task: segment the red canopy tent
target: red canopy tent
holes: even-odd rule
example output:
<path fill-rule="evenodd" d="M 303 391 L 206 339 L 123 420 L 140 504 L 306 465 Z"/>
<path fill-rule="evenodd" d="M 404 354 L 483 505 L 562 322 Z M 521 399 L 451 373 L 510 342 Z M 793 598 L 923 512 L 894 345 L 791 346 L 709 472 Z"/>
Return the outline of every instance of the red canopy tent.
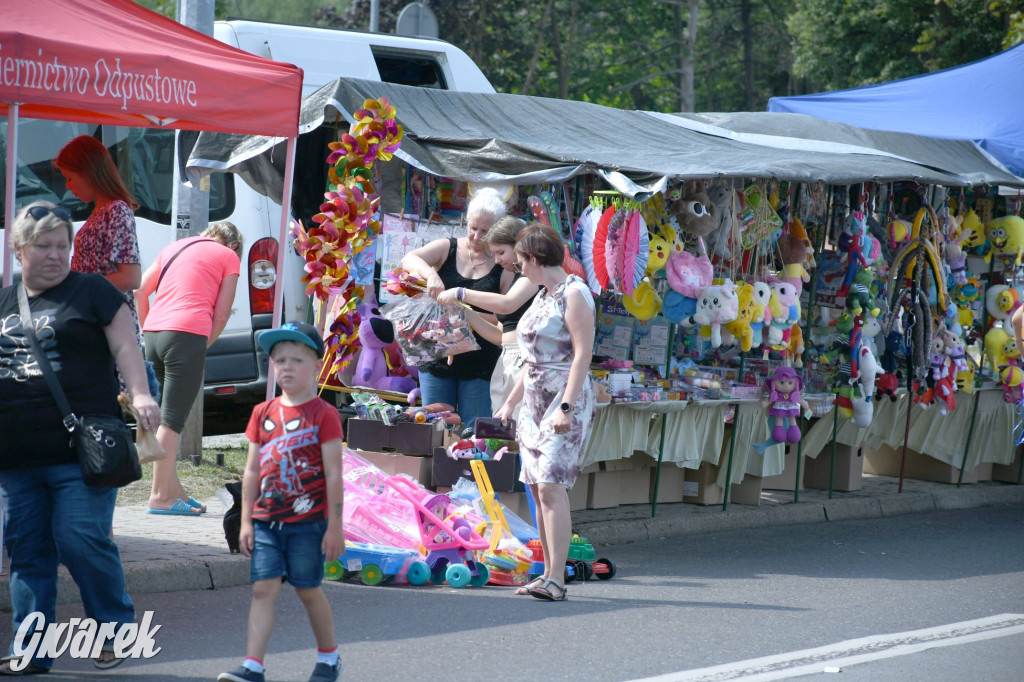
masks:
<path fill-rule="evenodd" d="M 8 116 L 5 225 L 12 224 L 15 202 L 18 116 L 136 127 L 159 127 L 254 134 L 289 138 L 283 207 L 290 204 L 292 169 L 301 100 L 302 72 L 297 66 L 275 62 L 233 48 L 126 0 L 4 0 L 0 25 L 0 113 Z M 3 284 L 10 283 L 11 262 L 8 244 L 4 239 Z M 280 319 L 283 287 L 276 287 L 275 319 Z M 280 244 L 287 233 L 287 210 L 282 211 Z M 283 272 L 283 262 L 278 262 L 278 272 Z M 281 261 L 287 249 L 279 249 Z"/>

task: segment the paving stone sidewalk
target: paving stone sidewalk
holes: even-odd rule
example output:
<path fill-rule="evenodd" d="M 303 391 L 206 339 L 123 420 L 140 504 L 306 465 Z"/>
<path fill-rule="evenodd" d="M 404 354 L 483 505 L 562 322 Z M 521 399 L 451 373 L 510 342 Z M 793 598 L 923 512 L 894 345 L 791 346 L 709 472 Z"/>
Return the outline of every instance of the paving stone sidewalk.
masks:
<path fill-rule="evenodd" d="M 835 492 L 830 500 L 827 491 L 801 490 L 799 502 L 793 503 L 793 491 L 763 491 L 759 506 L 731 505 L 702 506 L 682 503 L 659 503 L 656 516 L 651 518 L 651 505 L 633 505 L 573 512 L 574 529 L 597 545 L 612 545 L 654 539 L 671 539 L 690 534 L 736 529 L 878 517 L 947 509 L 1024 504 L 1024 486 L 993 482 L 972 483 L 960 486 L 912 480 L 905 481 L 903 492 L 898 493 L 898 478 L 864 475 L 862 490 L 851 492 Z M 125 569 L 130 594 L 223 588 L 248 584 L 249 559 L 228 553 L 222 525 L 225 508 L 217 497 L 202 501 L 210 511 L 198 517 L 147 515 L 145 505 L 116 507 L 113 528 Z M 79 601 L 78 590 L 62 566 L 59 584 L 60 602 Z M 10 611 L 6 569 L 0 579 L 0 611 Z"/>

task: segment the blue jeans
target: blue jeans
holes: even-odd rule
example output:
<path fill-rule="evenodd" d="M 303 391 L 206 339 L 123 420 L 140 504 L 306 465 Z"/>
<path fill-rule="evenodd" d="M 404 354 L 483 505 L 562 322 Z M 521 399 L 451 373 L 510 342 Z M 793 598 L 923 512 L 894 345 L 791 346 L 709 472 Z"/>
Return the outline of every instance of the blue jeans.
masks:
<path fill-rule="evenodd" d="M 419 377 L 422 403 L 426 405 L 438 402 L 450 404 L 460 416 L 464 426 L 472 426 L 477 417 L 491 417 L 490 381 L 483 379 L 461 379 L 438 377 L 421 370 Z"/>
<path fill-rule="evenodd" d="M 16 634 L 22 622 L 33 612 L 41 612 L 47 624 L 55 622 L 56 612 L 58 563 L 64 563 L 78 587 L 86 616 L 100 623 L 115 623 L 115 628 L 134 621 L 134 606 L 125 589 L 125 580 L 117 546 L 109 537 L 117 488 L 88 487 L 84 484 L 79 465 L 75 463 L 0 471 L 1 497 L 4 516 L 4 540 L 10 556 L 10 584 L 13 629 Z M 33 659 L 38 666 L 52 667 L 53 659 Z"/>
<path fill-rule="evenodd" d="M 326 520 L 294 523 L 267 522 L 254 520 L 254 542 L 250 570 L 250 581 L 255 582 L 284 576 L 293 587 L 300 589 L 311 589 L 321 585 L 324 572 L 325 556 L 321 551 L 322 543 L 327 525 Z"/>

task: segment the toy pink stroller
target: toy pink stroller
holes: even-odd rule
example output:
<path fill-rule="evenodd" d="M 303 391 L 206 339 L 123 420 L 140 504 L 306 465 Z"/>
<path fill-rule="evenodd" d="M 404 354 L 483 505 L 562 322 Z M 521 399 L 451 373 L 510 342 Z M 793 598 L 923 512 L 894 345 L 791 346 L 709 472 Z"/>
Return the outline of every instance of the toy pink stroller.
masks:
<path fill-rule="evenodd" d="M 466 585 L 483 586 L 489 581 L 490 573 L 486 565 L 476 561 L 473 551 L 489 549 L 489 543 L 477 534 L 465 519 L 455 518 L 450 522 L 445 519 L 451 501 L 447 494 L 425 494 L 409 479 L 399 476 L 390 476 L 386 483 L 412 504 L 420 532 L 422 543 L 427 552 L 425 561 L 414 562 L 408 569 L 407 578 L 411 584 L 419 584 L 419 580 L 429 575 L 430 581 L 436 584 L 447 582 L 451 587 L 460 588 Z"/>

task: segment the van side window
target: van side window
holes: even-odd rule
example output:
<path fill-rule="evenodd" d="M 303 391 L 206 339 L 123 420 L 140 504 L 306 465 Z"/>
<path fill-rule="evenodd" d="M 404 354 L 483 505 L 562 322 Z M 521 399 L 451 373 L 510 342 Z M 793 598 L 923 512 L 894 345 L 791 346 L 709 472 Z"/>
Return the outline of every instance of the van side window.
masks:
<path fill-rule="evenodd" d="M 434 58 L 427 56 L 393 52 L 383 49 L 373 47 L 372 51 L 380 77 L 382 81 L 396 84 L 438 89 L 448 89 L 441 66 Z"/>

